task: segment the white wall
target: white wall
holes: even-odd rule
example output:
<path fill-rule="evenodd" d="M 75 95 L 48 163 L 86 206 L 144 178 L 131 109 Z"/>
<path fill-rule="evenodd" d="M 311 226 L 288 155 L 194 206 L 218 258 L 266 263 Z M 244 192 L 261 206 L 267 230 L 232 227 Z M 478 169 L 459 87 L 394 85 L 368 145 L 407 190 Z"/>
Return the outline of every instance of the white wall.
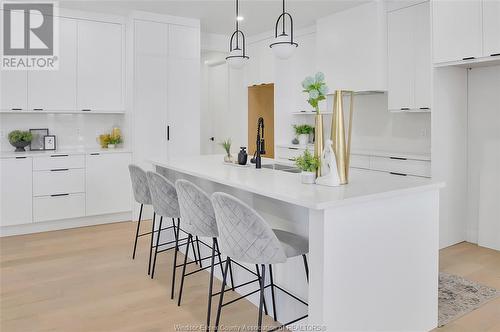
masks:
<path fill-rule="evenodd" d="M 473 68 L 468 71 L 468 126 L 467 130 L 468 144 L 468 152 L 467 161 L 468 165 L 467 194 L 468 211 L 467 216 L 467 240 L 493 249 L 500 250 L 500 93 L 500 66 L 491 67 Z"/>

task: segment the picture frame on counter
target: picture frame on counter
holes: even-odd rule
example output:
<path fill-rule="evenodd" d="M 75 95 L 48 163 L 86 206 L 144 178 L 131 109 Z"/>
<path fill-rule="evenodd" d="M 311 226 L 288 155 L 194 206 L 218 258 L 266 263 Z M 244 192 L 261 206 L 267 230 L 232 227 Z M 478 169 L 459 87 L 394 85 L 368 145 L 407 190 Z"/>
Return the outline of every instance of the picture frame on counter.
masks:
<path fill-rule="evenodd" d="M 44 138 L 44 150 L 56 150 L 56 136 L 54 135 L 45 135 Z"/>
<path fill-rule="evenodd" d="M 49 129 L 47 128 L 43 128 L 39 129 L 29 129 L 29 130 L 32 135 L 32 140 L 30 143 L 30 150 L 33 151 L 43 151 L 44 149 L 44 137 L 49 135 Z"/>

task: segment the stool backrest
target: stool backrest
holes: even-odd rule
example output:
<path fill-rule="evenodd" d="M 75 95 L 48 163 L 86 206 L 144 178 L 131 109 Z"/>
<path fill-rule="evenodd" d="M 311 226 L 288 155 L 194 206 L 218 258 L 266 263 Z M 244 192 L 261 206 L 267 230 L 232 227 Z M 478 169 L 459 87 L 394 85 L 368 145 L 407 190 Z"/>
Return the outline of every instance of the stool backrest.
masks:
<path fill-rule="evenodd" d="M 134 198 L 137 203 L 150 205 L 152 204 L 150 191 L 146 173 L 143 169 L 136 165 L 131 164 L 128 166 L 131 179 L 134 196 Z"/>
<path fill-rule="evenodd" d="M 213 237 L 218 237 L 218 232 L 213 207 L 209 196 L 200 188 L 191 182 L 186 180 L 181 179 L 176 181 L 175 185 L 177 192 L 179 202 L 180 212 L 182 220 L 183 228 L 189 233 L 196 236 Z"/>
<path fill-rule="evenodd" d="M 265 221 L 257 212 L 246 204 L 235 197 L 224 193 L 217 192 L 212 195 L 212 203 L 214 208 L 219 234 L 221 251 L 228 256 L 235 260 L 253 264 L 266 264 L 281 263 L 286 261 L 286 255 L 284 249 L 269 225 Z"/>
<path fill-rule="evenodd" d="M 152 203 L 155 213 L 163 217 L 172 218 L 179 218 L 180 214 L 178 200 L 176 190 L 174 185 L 167 179 L 161 175 L 155 172 L 149 171 L 147 173 L 147 177 L 151 194 Z"/>

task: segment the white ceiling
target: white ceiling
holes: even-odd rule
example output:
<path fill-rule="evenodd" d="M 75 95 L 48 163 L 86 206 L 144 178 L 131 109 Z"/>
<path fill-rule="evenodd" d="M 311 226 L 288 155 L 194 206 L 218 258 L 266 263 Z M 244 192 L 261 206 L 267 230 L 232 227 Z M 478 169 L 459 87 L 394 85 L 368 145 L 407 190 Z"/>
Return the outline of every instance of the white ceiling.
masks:
<path fill-rule="evenodd" d="M 199 0 L 127 1 L 93 1 L 89 0 L 81 1 L 70 1 L 59 1 L 60 7 L 74 9 L 119 14 L 124 15 L 134 10 L 139 10 L 185 17 L 197 18 L 201 20 L 201 28 L 203 32 L 223 34 L 231 34 L 234 29 L 235 0 Z M 293 16 L 295 28 L 300 28 L 314 24 L 316 19 L 368 2 L 365 0 L 286 0 L 287 11 Z M 240 28 L 249 36 L 273 30 L 276 19 L 281 14 L 281 0 L 240 0 L 240 15 L 244 17 Z"/>

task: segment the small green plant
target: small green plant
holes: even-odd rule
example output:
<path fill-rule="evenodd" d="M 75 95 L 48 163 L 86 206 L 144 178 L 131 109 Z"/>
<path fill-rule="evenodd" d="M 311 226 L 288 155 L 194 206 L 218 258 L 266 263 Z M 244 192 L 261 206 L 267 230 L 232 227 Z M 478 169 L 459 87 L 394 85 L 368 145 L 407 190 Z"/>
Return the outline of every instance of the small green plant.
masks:
<path fill-rule="evenodd" d="M 14 130 L 8 134 L 8 138 L 10 143 L 15 144 L 13 143 L 25 142 L 29 143 L 32 139 L 32 135 L 31 132 L 27 131 Z"/>
<path fill-rule="evenodd" d="M 230 157 L 230 151 L 232 143 L 230 138 L 227 138 L 227 139 L 221 142 L 220 144 L 224 149 L 228 157 L 229 155 Z"/>
<path fill-rule="evenodd" d="M 122 143 L 122 139 L 121 136 L 115 136 L 109 135 L 109 138 L 107 138 L 107 144 L 119 145 L 118 144 Z"/>
<path fill-rule="evenodd" d="M 313 132 L 314 129 L 315 128 L 307 124 L 303 124 L 301 125 L 293 125 L 296 135 L 307 134 L 309 134 Z"/>
<path fill-rule="evenodd" d="M 325 100 L 328 92 L 328 88 L 324 82 L 325 78 L 324 74 L 320 72 L 317 72 L 314 77 L 306 77 L 302 83 L 303 91 L 304 92 L 308 93 L 308 103 L 315 109 L 317 114 L 320 114 L 318 105 L 319 101 Z"/>
<path fill-rule="evenodd" d="M 295 158 L 295 160 L 296 166 L 305 172 L 315 172 L 319 166 L 319 158 L 314 156 L 306 149 L 303 154 L 304 155 Z"/>

